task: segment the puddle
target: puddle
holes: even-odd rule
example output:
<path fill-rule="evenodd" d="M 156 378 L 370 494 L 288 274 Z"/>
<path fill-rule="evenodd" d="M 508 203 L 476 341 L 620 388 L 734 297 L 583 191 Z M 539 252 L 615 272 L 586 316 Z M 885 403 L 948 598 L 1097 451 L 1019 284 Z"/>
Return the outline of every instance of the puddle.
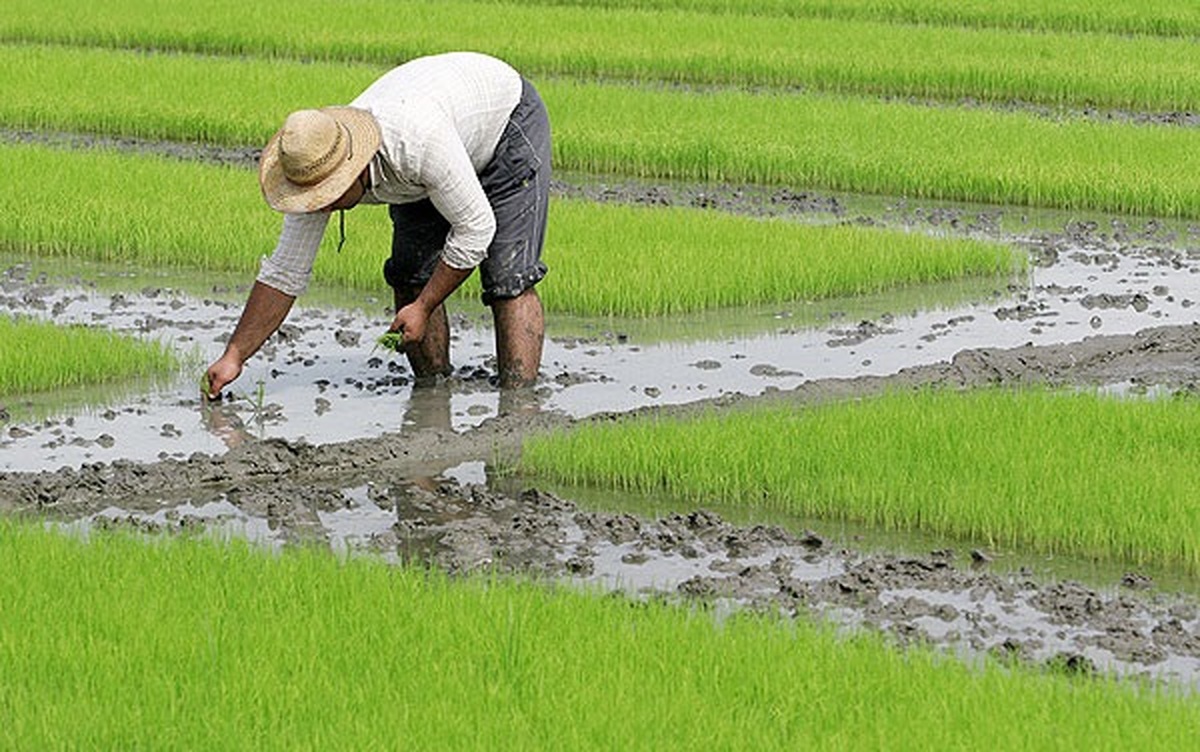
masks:
<path fill-rule="evenodd" d="M 357 550 L 369 549 L 381 536 L 390 535 L 392 527 L 396 522 L 395 510 L 381 508 L 370 497 L 368 486 L 343 489 L 345 507 L 329 511 L 316 510 L 321 525 L 327 532 L 330 545 L 334 552 L 344 555 Z M 386 557 L 394 562 L 396 557 Z"/>
<path fill-rule="evenodd" d="M 50 523 L 62 529 L 86 537 L 93 529 L 130 528 L 150 533 L 201 531 L 225 539 L 240 538 L 278 551 L 284 542 L 267 520 L 251 516 L 226 499 L 196 504 L 187 503 L 159 508 L 152 511 L 128 510 L 110 506 L 92 514 L 67 522 Z"/>
<path fill-rule="evenodd" d="M 1001 594 L 993 590 L 948 592 L 916 588 L 899 588 L 881 593 L 880 600 L 885 607 L 900 614 L 883 618 L 878 625 L 886 630 L 902 625 L 908 637 L 938 644 L 957 644 L 962 648 L 1046 664 L 1067 655 L 1084 671 L 1117 675 L 1133 675 L 1162 682 L 1189 684 L 1200 689 L 1200 657 L 1193 654 L 1179 654 L 1162 648 L 1156 641 L 1157 632 L 1200 633 L 1200 621 L 1193 610 L 1167 611 L 1165 619 L 1152 608 L 1117 599 L 1104 602 L 1088 593 L 1090 609 L 1118 608 L 1127 611 L 1120 626 L 1079 620 L 1075 625 L 1048 602 L 1047 590 L 1029 588 Z"/>

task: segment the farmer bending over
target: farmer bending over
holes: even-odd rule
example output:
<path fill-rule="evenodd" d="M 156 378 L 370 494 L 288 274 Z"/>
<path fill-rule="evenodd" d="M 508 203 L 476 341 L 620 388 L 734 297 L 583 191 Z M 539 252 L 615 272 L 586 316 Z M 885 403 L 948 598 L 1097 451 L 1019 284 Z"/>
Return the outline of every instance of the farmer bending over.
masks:
<path fill-rule="evenodd" d="M 540 259 L 546 223 L 550 172 L 550 129 L 545 108 L 533 86 L 506 63 L 479 53 L 455 52 L 414 59 L 381 76 L 347 106 L 293 112 L 264 148 L 260 160 L 260 184 L 267 204 L 285 214 L 277 248 L 266 257 L 225 351 L 207 370 L 211 399 L 241 374 L 244 364 L 282 324 L 296 297 L 306 290 L 317 251 L 331 215 L 361 204 L 388 204 L 393 227 L 391 254 L 383 266 L 383 276 L 394 291 L 396 314 L 389 329 L 404 335 L 405 352 L 419 384 L 450 374 L 448 319 L 442 302 L 479 266 L 485 304 L 492 308 L 500 386 L 532 385 L 539 371 L 544 337 L 543 310 L 535 286 L 547 272 Z"/>

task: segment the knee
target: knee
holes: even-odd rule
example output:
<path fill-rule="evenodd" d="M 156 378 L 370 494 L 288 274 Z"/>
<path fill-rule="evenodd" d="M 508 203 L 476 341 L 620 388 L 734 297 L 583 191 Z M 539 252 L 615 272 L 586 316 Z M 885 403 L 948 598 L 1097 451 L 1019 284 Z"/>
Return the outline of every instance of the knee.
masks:
<path fill-rule="evenodd" d="M 393 293 L 395 306 L 396 310 L 417 300 L 420 292 L 420 288 L 407 286 L 401 286 L 393 287 Z"/>
<path fill-rule="evenodd" d="M 497 324 L 523 322 L 527 324 L 534 323 L 540 324 L 543 318 L 543 311 L 540 299 L 535 289 L 531 287 L 514 297 L 494 299 L 491 304 L 494 318 Z"/>

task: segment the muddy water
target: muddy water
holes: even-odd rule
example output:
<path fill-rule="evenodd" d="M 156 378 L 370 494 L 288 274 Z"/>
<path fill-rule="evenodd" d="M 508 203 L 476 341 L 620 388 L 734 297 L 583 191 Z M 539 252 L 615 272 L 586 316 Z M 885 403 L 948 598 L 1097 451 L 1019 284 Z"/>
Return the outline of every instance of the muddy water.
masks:
<path fill-rule="evenodd" d="M 1152 231 L 1138 238 L 1097 232 L 1092 225 L 1076 224 L 1063 233 L 1009 238 L 1035 259 L 1027 278 L 979 280 L 857 300 L 801 304 L 664 321 L 592 322 L 566 319 L 552 323 L 537 400 L 540 409 L 573 417 L 795 388 L 809 380 L 890 374 L 909 367 L 945 361 L 966 348 L 1061 344 L 1096 334 L 1131 333 L 1150 326 L 1194 321 L 1200 294 L 1200 245 L 1163 243 Z M 20 421 L 22 404 L 7 407 L 14 420 L 0 438 L 0 469 L 40 470 L 122 458 L 143 461 L 218 451 L 245 439 L 282 438 L 320 443 L 377 435 L 410 426 L 467 430 L 505 409 L 489 381 L 494 351 L 491 323 L 478 306 L 464 300 L 455 309 L 452 354 L 458 373 L 444 388 L 413 394 L 407 363 L 373 346 L 391 317 L 381 302 L 362 295 L 315 307 L 299 305 L 283 328 L 251 362 L 222 404 L 199 410 L 197 379 L 203 365 L 218 356 L 240 313 L 245 280 L 218 282 L 219 294 L 198 295 L 184 291 L 204 289 L 204 279 L 138 280 L 139 287 L 112 290 L 111 285 L 73 286 L 46 276 L 27 264 L 10 263 L 0 278 L 0 309 L 162 338 L 191 356 L 188 370 L 170 383 L 96 410 L 77 411 L 69 420 Z M 96 268 L 92 281 L 113 272 Z"/>
<path fill-rule="evenodd" d="M 239 314 L 247 280 L 143 276 L 99 268 L 75 269 L 67 280 L 19 259 L 5 263 L 0 281 L 0 310 L 90 324 L 167 340 L 191 357 L 188 368 L 173 381 L 6 404 L 0 445 L 0 511 L 30 513 L 83 530 L 114 525 L 156 531 L 201 528 L 277 546 L 318 537 L 337 551 L 368 551 L 391 559 L 426 561 L 456 572 L 494 567 L 638 593 L 661 592 L 735 606 L 820 614 L 848 626 L 881 629 L 902 643 L 930 642 L 970 657 L 988 653 L 1081 671 L 1111 671 L 1200 687 L 1200 631 L 1193 578 L 1128 568 L 1091 582 L 1062 577 L 1015 555 L 948 540 L 873 547 L 841 528 L 809 521 L 731 522 L 711 511 L 689 509 L 638 514 L 492 477 L 517 451 L 526 432 L 613 413 L 658 408 L 668 413 L 757 399 L 843 399 L 895 385 L 1047 382 L 1103 385 L 1119 391 L 1195 389 L 1200 372 L 1200 338 L 1194 306 L 1200 299 L 1200 253 L 1191 228 L 1053 217 L 1048 221 L 970 207 L 889 205 L 858 215 L 845 199 L 774 193 L 757 199 L 744 192 L 589 185 L 560 190 L 609 199 L 680 203 L 1004 238 L 1028 253 L 1035 262 L 1027 278 L 980 281 L 858 300 L 787 306 L 666 322 L 552 320 L 543 373 L 534 403 L 508 404 L 489 382 L 494 349 L 487 317 L 467 302 L 453 310 L 455 378 L 435 389 L 413 391 L 407 364 L 373 349 L 374 336 L 391 317 L 378 299 L 315 292 L 252 363 L 225 402 L 203 406 L 196 384 L 201 367 L 217 355 Z"/>

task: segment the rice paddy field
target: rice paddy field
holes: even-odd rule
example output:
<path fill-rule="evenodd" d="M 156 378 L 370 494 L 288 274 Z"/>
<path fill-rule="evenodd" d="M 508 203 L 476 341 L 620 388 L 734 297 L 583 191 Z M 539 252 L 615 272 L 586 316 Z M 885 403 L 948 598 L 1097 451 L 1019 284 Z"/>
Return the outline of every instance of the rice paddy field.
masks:
<path fill-rule="evenodd" d="M 16 749 L 85 747 L 523 749 L 823 748 L 1182 749 L 1200 732 L 1200 463 L 1194 438 L 1200 428 L 1200 120 L 1200 13 L 1190 2 L 868 0 L 521 0 L 34 3 L 8 0 L 0 23 L 0 663 L 0 747 Z M 554 132 L 554 178 L 542 284 L 548 334 L 539 384 L 523 393 L 496 389 L 492 321 L 473 276 L 450 301 L 453 376 L 419 389 L 403 356 L 379 344 L 394 312 L 381 272 L 392 232 L 385 210 L 364 206 L 347 213 L 345 248 L 328 232 L 308 292 L 222 400 L 201 400 L 199 374 L 221 351 L 281 220 L 260 199 L 257 152 L 291 110 L 346 102 L 393 64 L 458 48 L 507 59 L 542 92 Z"/>

